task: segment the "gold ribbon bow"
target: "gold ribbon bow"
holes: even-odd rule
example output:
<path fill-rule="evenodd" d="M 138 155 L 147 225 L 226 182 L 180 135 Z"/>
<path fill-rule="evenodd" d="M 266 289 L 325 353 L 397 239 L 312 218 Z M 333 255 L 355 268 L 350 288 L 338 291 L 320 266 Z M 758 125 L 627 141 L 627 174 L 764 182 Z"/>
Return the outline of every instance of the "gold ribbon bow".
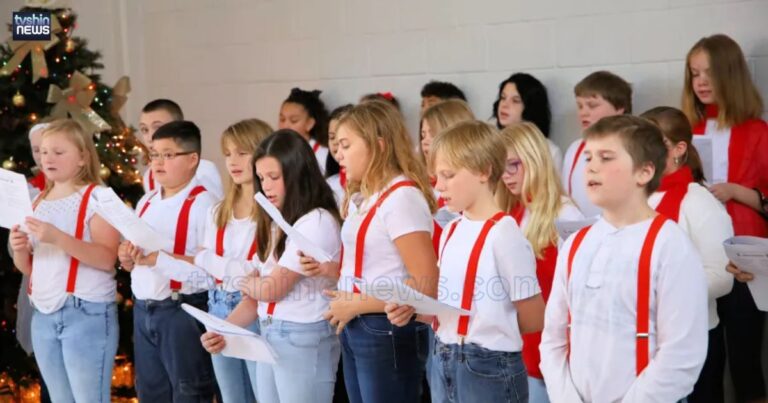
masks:
<path fill-rule="evenodd" d="M 31 53 L 31 60 L 33 83 L 38 81 L 40 77 L 48 78 L 48 70 L 45 56 L 45 52 L 60 41 L 57 34 L 61 31 L 61 27 L 56 16 L 51 14 L 51 38 L 48 42 L 36 41 L 9 41 L 9 44 L 14 53 L 10 60 L 0 70 L 0 75 L 8 76 L 20 65 L 27 55 Z"/>
<path fill-rule="evenodd" d="M 93 110 L 90 106 L 96 94 L 95 87 L 87 76 L 77 71 L 72 76 L 70 80 L 70 86 L 64 90 L 57 86 L 52 84 L 49 88 L 47 103 L 55 103 L 50 115 L 55 118 L 66 118 L 68 114 L 82 125 L 89 133 L 97 133 L 111 129 L 110 125 Z"/>
<path fill-rule="evenodd" d="M 128 76 L 124 76 L 120 78 L 112 89 L 112 95 L 111 112 L 113 116 L 119 116 L 119 111 L 124 105 L 127 101 L 127 94 L 131 91 L 130 80 Z"/>

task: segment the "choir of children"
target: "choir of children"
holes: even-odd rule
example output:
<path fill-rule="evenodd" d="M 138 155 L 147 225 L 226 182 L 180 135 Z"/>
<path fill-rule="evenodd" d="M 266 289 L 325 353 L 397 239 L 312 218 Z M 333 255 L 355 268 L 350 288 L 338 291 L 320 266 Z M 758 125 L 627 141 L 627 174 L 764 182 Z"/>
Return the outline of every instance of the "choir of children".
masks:
<path fill-rule="evenodd" d="M 115 301 L 115 262 L 130 272 L 134 300 L 134 345 L 139 399 L 148 402 L 203 402 L 220 395 L 224 402 L 332 402 L 340 360 L 350 402 L 416 402 L 427 392 L 434 402 L 722 401 L 726 356 L 738 402 L 766 399 L 760 359 L 764 313 L 758 310 L 746 285 L 754 276 L 729 263 L 722 243 L 735 234 L 768 237 L 768 125 L 760 117 L 764 108 L 738 44 L 723 34 L 698 41 L 687 54 L 682 108 L 658 107 L 633 118 L 631 85 L 610 71 L 596 71 L 573 88 L 583 136 L 567 148 L 564 158 L 548 137 L 552 120 L 545 86 L 530 74 L 515 73 L 501 83 L 493 111 L 497 127 L 475 120 L 462 91 L 450 83 L 431 81 L 421 91 L 420 143 L 413 142 L 393 94 L 377 93 L 328 113 L 318 91 L 292 90 L 280 107 L 278 132 L 256 118 L 237 122 L 222 132 L 221 146 L 228 175 L 224 190 L 216 166 L 201 158 L 201 132 L 172 100 L 156 99 L 143 107 L 139 124 L 149 163 L 136 215 L 172 242 L 174 247 L 151 254 L 125 240 L 95 209 L 99 161 L 90 135 L 71 119 L 35 126 L 29 133 L 40 174 L 31 182 L 41 193 L 34 198 L 34 215 L 10 232 L 10 245 L 16 267 L 31 279 L 27 290 L 34 309 L 31 328 L 34 353 L 53 401 L 109 402 L 111 371 L 118 335 Z M 277 354 L 274 364 L 224 357 L 228 336 L 209 331 L 180 308 L 184 302 L 263 336 Z M 417 316 L 415 307 L 377 300 L 364 292 L 372 285 L 401 283 L 464 311 Z M 321 263 L 305 253 L 252 198 L 261 192 L 294 228 L 333 258 Z M 693 136 L 712 142 L 712 178 L 706 178 Z M 598 220 L 562 240 L 555 221 L 578 221 L 587 216 Z M 423 390 L 425 369 L 430 391 Z"/>

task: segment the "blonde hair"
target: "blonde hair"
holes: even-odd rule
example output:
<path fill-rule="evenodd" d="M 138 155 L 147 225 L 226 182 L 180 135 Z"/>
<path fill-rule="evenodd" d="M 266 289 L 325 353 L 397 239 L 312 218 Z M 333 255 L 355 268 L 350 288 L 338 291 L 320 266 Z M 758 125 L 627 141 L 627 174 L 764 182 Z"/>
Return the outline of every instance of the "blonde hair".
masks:
<path fill-rule="evenodd" d="M 719 110 L 717 121 L 720 127 L 728 127 L 736 125 L 750 119 L 760 119 L 763 111 L 763 102 L 760 95 L 753 82 L 742 50 L 734 40 L 723 34 L 716 34 L 699 40 L 689 51 L 686 58 L 685 75 L 685 80 L 682 98 L 682 109 L 693 126 L 706 119 L 705 106 L 696 96 L 693 89 L 690 62 L 691 56 L 703 51 L 707 56 L 710 64 L 710 78 Z"/>
<path fill-rule="evenodd" d="M 383 190 L 392 179 L 399 175 L 403 175 L 412 180 L 423 194 L 433 214 L 436 210 L 437 206 L 424 164 L 417 159 L 416 154 L 402 117 L 401 113 L 390 104 L 382 101 L 372 100 L 354 106 L 339 118 L 338 128 L 344 126 L 353 131 L 361 138 L 368 148 L 371 158 L 361 181 L 347 181 L 347 196 L 344 201 L 342 211 L 346 213 L 349 203 L 349 195 L 360 192 L 365 199 L 376 193 Z"/>
<path fill-rule="evenodd" d="M 92 138 L 79 123 L 71 119 L 59 119 L 52 122 L 42 130 L 42 138 L 58 135 L 62 135 L 76 147 L 84 160 L 84 164 L 76 175 L 75 182 L 77 185 L 102 184 L 101 180 L 99 176 L 100 164 L 99 157 Z M 46 183 L 43 191 L 38 200 L 44 199 L 53 187 L 53 183 L 46 178 Z"/>
<path fill-rule="evenodd" d="M 488 124 L 477 120 L 470 120 L 457 123 L 441 132 L 434 140 L 429 163 L 433 171 L 438 153 L 447 160 L 449 165 L 458 168 L 465 168 L 476 174 L 488 174 L 489 185 L 494 192 L 503 173 L 506 157 L 506 150 L 497 130 Z"/>
<path fill-rule="evenodd" d="M 221 143 L 222 153 L 225 153 L 228 143 L 230 142 L 240 149 L 252 155 L 255 151 L 262 140 L 272 133 L 272 129 L 268 124 L 261 120 L 257 119 L 246 119 L 235 123 L 226 128 L 221 137 Z M 236 184 L 229 175 L 226 181 L 226 191 L 223 200 L 217 205 L 215 213 L 215 223 L 218 228 L 224 228 L 232 216 L 234 209 L 234 204 L 240 196 L 243 190 L 241 185 Z M 257 209 L 254 203 L 251 210 L 250 216 L 254 223 L 257 219 Z M 247 168 L 253 170 L 253 164 L 249 163 Z"/>
<path fill-rule="evenodd" d="M 459 122 L 476 119 L 469 106 L 465 101 L 458 99 L 451 99 L 439 102 L 427 108 L 423 113 L 421 119 L 422 124 L 426 121 L 436 137 L 441 132 L 447 128 Z M 421 142 L 419 142 L 419 151 L 421 160 L 427 163 L 421 146 Z"/>
<path fill-rule="evenodd" d="M 510 211 L 520 204 L 530 211 L 530 216 L 524 234 L 531 244 L 537 257 L 541 259 L 543 250 L 551 245 L 557 244 L 558 234 L 555 224 L 557 218 L 563 205 L 564 190 L 556 172 L 552 158 L 545 138 L 536 125 L 528 122 L 521 122 L 507 127 L 500 133 L 506 148 L 515 152 L 524 166 L 524 171 L 521 196 L 515 196 L 506 187 L 504 183 L 500 183 L 497 198 L 498 204 L 506 211 Z"/>

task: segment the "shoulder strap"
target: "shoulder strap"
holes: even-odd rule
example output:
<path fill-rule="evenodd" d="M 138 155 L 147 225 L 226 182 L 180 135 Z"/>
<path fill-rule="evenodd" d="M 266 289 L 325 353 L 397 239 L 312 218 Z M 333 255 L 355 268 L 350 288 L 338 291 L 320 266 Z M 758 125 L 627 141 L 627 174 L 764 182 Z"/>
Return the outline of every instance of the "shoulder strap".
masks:
<path fill-rule="evenodd" d="M 474 245 L 470 255 L 464 282 L 464 287 L 462 297 L 461 308 L 470 312 L 474 295 L 475 282 L 480 258 L 483 247 L 487 237 L 492 227 L 507 214 L 504 212 L 499 212 L 490 219 L 486 221 Z M 457 332 L 459 334 L 462 345 L 463 339 L 468 333 L 469 315 L 460 315 Z"/>
<path fill-rule="evenodd" d="M 664 224 L 667 218 L 662 215 L 657 215 L 652 222 L 646 236 L 642 247 L 638 266 L 637 289 L 637 321 L 636 325 L 637 329 L 636 340 L 636 374 L 639 376 L 648 364 L 649 360 L 650 306 L 651 272 L 651 259 L 655 241 L 660 230 Z"/>
<path fill-rule="evenodd" d="M 79 208 L 74 238 L 78 240 L 82 240 L 84 234 L 87 209 L 90 197 L 91 194 L 96 185 L 91 183 L 86 189 L 83 195 Z M 66 292 L 70 294 L 74 293 L 78 269 L 79 267 L 79 260 L 71 256 L 67 283 Z"/>
<path fill-rule="evenodd" d="M 392 192 L 402 187 L 409 186 L 416 187 L 416 182 L 408 180 L 404 180 L 396 183 L 382 193 L 374 204 L 370 209 L 364 218 L 358 231 L 356 239 L 355 262 L 355 266 L 354 277 L 357 279 L 362 279 L 363 264 L 365 240 L 369 226 L 378 209 Z M 359 289 L 354 285 L 353 291 L 356 293 L 360 293 Z"/>
<path fill-rule="evenodd" d="M 572 271 L 572 266 L 576 253 L 587 233 L 591 229 L 591 224 L 579 230 L 574 238 L 568 255 L 567 266 L 567 273 L 565 287 L 567 292 L 569 286 L 569 282 Z M 570 349 L 570 331 L 572 319 L 570 310 L 568 307 L 567 324 L 567 357 L 569 357 Z"/>
<path fill-rule="evenodd" d="M 173 254 L 184 255 L 186 251 L 187 237 L 188 233 L 190 210 L 198 194 L 199 194 L 207 190 L 202 186 L 197 186 L 192 189 L 189 195 L 184 202 L 180 211 L 177 221 Z M 181 288 L 181 283 L 173 280 L 170 281 L 170 286 L 172 290 L 176 291 Z"/>
<path fill-rule="evenodd" d="M 582 140 L 574 156 L 572 163 L 571 169 L 569 173 L 568 184 L 568 195 L 572 197 L 572 183 L 574 171 L 575 170 L 582 152 L 585 147 L 585 141 Z"/>

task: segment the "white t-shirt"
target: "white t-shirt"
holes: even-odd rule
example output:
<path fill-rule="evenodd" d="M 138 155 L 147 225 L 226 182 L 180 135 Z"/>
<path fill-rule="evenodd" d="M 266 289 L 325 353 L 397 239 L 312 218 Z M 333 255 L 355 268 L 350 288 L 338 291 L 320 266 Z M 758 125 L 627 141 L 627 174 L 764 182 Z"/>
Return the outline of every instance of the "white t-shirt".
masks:
<path fill-rule="evenodd" d="M 717 311 L 716 299 L 729 293 L 733 285 L 733 276 L 725 270 L 729 260 L 725 253 L 723 242 L 734 235 L 732 220 L 722 204 L 704 187 L 696 183 L 690 183 L 686 194 L 681 203 L 678 224 L 689 236 L 701 258 L 707 281 L 708 287 L 709 329 L 716 327 L 719 322 Z M 650 196 L 648 201 L 650 206 L 655 209 L 666 192 L 656 192 Z"/>
<path fill-rule="evenodd" d="M 475 343 L 484 348 L 496 351 L 519 352 L 522 348 L 522 340 L 517 319 L 517 313 L 514 302 L 535 296 L 541 292 L 537 281 L 535 257 L 530 244 L 511 216 L 505 216 L 490 229 L 480 255 L 475 283 L 474 295 L 465 343 Z M 440 279 L 438 299 L 452 306 L 460 307 L 470 255 L 486 221 L 474 221 L 461 217 L 447 245 L 446 241 L 449 230 L 442 233 L 440 247 Z M 443 343 L 455 344 L 459 342 L 458 328 L 459 314 L 437 315 L 440 325 L 436 334 Z"/>
<path fill-rule="evenodd" d="M 583 140 L 579 139 L 572 143 L 567 150 L 562 165 L 562 175 L 561 179 L 565 190 L 573 200 L 585 217 L 593 217 L 601 214 L 601 209 L 593 204 L 588 198 L 585 175 L 586 169 L 586 159 L 582 152 L 577 161 L 575 167 L 573 165 L 574 161 L 577 157 L 576 153 L 581 145 Z M 574 167 L 572 178 L 571 175 L 571 167 Z"/>
<path fill-rule="evenodd" d="M 209 207 L 204 233 L 203 248 L 195 256 L 195 264 L 203 269 L 213 277 L 222 281 L 221 285 L 225 291 L 230 292 L 238 291 L 238 284 L 258 268 L 258 255 L 254 254 L 251 260 L 247 258 L 251 249 L 256 233 L 257 224 L 249 217 L 238 219 L 231 217 L 224 230 L 223 245 L 223 256 L 217 256 L 216 251 L 218 228 L 216 224 L 216 212 L 220 204 Z"/>
<path fill-rule="evenodd" d="M 273 315 L 275 319 L 301 323 L 311 323 L 323 320 L 323 313 L 327 311 L 329 306 L 328 300 L 322 295 L 324 289 L 335 289 L 335 284 L 327 278 L 319 276 L 314 277 L 303 277 L 298 281 L 284 298 L 276 303 Z M 315 209 L 298 219 L 293 226 L 299 232 L 318 246 L 335 259 L 339 257 L 341 245 L 339 224 L 336 220 L 328 211 L 321 209 Z M 261 272 L 262 277 L 269 276 L 271 272 L 280 266 L 295 271 L 301 271 L 299 251 L 299 246 L 288 237 L 286 241 L 284 251 L 276 263 L 274 253 L 270 255 L 262 267 Z M 258 308 L 259 317 L 267 318 L 268 303 L 259 303 Z"/>
<path fill-rule="evenodd" d="M 34 254 L 31 277 L 32 287 L 31 301 L 40 312 L 48 314 L 59 310 L 65 303 L 67 296 L 66 290 L 71 258 L 65 251 L 49 243 L 42 243 L 31 237 Z M 58 200 L 40 200 L 33 214 L 35 218 L 49 223 L 69 235 L 74 236 L 80 207 L 86 187 L 82 187 L 79 191 Z M 90 302 L 114 302 L 116 293 L 116 283 L 113 270 L 107 271 L 97 269 L 80 262 L 78 268 L 74 296 Z M 96 210 L 96 202 L 92 195 L 86 210 L 84 231 L 82 241 L 91 242 L 90 224 Z"/>
<path fill-rule="evenodd" d="M 156 194 L 160 190 L 144 195 L 137 205 L 136 213 L 139 214 L 151 196 L 150 204 L 141 218 L 161 235 L 170 240 L 175 240 L 176 228 L 180 211 L 191 190 L 200 184 L 195 177 L 184 189 L 174 196 L 163 199 L 161 194 Z M 162 300 L 171 297 L 170 280 L 152 267 L 136 265 L 131 274 L 131 282 L 132 290 L 138 299 Z M 185 255 L 190 256 L 194 255 L 200 246 L 204 246 L 204 236 L 208 209 L 217 202 L 214 196 L 206 191 L 197 195 L 190 209 Z M 181 294 L 192 294 L 210 289 L 213 283 L 212 278 L 208 276 L 200 276 L 197 271 L 192 273 L 188 281 L 182 282 Z M 165 252 L 173 253 L 172 249 Z M 162 264 L 159 258 L 157 264 Z"/>
<path fill-rule="evenodd" d="M 549 150 L 553 160 L 554 167 L 557 173 L 560 174 L 562 173 L 563 159 L 563 155 L 560 147 L 553 142 L 547 138 L 547 142 Z"/>
<path fill-rule="evenodd" d="M 711 118 L 706 120 L 705 132 L 704 136 L 712 139 L 712 178 L 707 178 L 709 183 L 713 184 L 724 183 L 728 182 L 729 152 L 731 133 L 731 127 L 719 128 L 717 120 Z"/>
<path fill-rule="evenodd" d="M 311 138 L 310 137 L 309 144 L 313 151 L 317 160 L 321 173 L 325 176 L 326 165 L 326 161 L 330 156 L 329 149 L 326 147 L 318 144 L 315 139 Z M 315 151 L 315 146 L 317 148 Z"/>
<path fill-rule="evenodd" d="M 369 226 L 365 240 L 362 275 L 364 281 L 371 282 L 381 279 L 401 281 L 408 276 L 405 266 L 394 241 L 401 236 L 416 232 L 428 232 L 431 236 L 433 229 L 433 219 L 427 202 L 418 187 L 404 186 L 392 192 L 378 209 Z M 349 205 L 347 217 L 342 227 L 341 236 L 345 251 L 338 288 L 343 291 L 352 292 L 354 283 L 355 257 L 358 230 L 369 210 L 377 201 L 383 191 L 373 195 L 366 200 L 362 200 L 359 193 L 352 196 L 352 201 Z M 384 191 L 398 182 L 408 179 L 401 175 L 394 179 L 385 187 Z"/>
<path fill-rule="evenodd" d="M 341 207 L 344 199 L 345 193 L 345 188 L 341 185 L 340 174 L 335 174 L 325 179 L 331 188 L 333 192 L 338 206 Z"/>
<path fill-rule="evenodd" d="M 208 160 L 201 159 L 197 169 L 195 177 L 198 181 L 201 184 L 214 196 L 216 200 L 220 200 L 223 196 L 223 187 L 220 175 L 214 163 Z M 149 185 L 150 181 L 149 179 L 151 170 L 147 168 L 143 175 L 143 186 L 145 193 L 150 193 Z M 159 190 L 160 186 L 158 182 L 154 181 L 155 190 Z"/>
<path fill-rule="evenodd" d="M 545 325 L 540 346 L 542 371 L 551 401 L 562 402 L 675 402 L 687 396 L 692 390 L 706 357 L 708 336 L 706 298 L 706 282 L 700 258 L 688 236 L 671 220 L 666 221 L 658 233 L 651 256 L 649 364 L 640 376 L 636 377 L 637 272 L 641 249 L 652 220 L 647 220 L 621 228 L 616 228 L 600 218 L 588 231 L 574 257 L 570 281 L 567 280 L 567 263 L 574 236 L 568 238 L 559 252 L 552 291 L 546 306 Z M 567 328 L 569 307 L 572 318 L 569 359 Z"/>

